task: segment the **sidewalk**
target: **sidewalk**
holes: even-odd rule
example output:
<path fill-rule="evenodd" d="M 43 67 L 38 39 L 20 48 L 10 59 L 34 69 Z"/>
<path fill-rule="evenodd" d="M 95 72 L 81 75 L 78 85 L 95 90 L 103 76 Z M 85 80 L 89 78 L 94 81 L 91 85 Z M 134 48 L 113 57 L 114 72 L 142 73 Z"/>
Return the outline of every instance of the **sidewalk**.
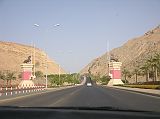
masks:
<path fill-rule="evenodd" d="M 160 90 L 152 89 L 147 89 L 133 88 L 126 87 L 116 86 L 109 86 L 109 87 L 118 89 L 122 90 L 126 90 L 134 92 L 136 92 L 149 95 L 160 97 Z"/>

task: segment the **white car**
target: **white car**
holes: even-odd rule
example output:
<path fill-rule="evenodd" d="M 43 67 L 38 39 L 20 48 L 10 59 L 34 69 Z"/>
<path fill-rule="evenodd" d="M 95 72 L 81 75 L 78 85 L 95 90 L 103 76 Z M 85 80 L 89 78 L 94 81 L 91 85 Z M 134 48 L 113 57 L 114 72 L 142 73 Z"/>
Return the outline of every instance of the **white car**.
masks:
<path fill-rule="evenodd" d="M 92 86 L 92 84 L 91 83 L 87 83 L 87 86 Z"/>

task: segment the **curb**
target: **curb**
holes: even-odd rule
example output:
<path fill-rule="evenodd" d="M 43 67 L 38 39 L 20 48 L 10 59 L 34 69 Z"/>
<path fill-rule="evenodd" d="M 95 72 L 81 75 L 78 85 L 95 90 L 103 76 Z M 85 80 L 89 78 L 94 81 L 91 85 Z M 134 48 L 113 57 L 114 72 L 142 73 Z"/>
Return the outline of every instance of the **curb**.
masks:
<path fill-rule="evenodd" d="M 78 87 L 76 86 L 70 86 L 68 87 L 53 88 L 48 89 L 50 90 L 47 89 L 46 88 L 44 92 L 39 92 L 31 94 L 18 96 L 17 97 L 13 97 L 0 100 L 0 103 L 7 101 L 10 101 L 23 98 L 27 97 L 32 96 L 38 95 L 51 92 L 62 90 L 70 88 Z"/>
<path fill-rule="evenodd" d="M 160 97 L 160 95 L 158 94 L 151 93 L 138 91 L 128 89 L 124 89 L 116 87 L 112 86 L 114 87 L 108 87 L 110 88 L 114 88 L 127 91 L 135 92 L 148 95 L 159 97 Z"/>

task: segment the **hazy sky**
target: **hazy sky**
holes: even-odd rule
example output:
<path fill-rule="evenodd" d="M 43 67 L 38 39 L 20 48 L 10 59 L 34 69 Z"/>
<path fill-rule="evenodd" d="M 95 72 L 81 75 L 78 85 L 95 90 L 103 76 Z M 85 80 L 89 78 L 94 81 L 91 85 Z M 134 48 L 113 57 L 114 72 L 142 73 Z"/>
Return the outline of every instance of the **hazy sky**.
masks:
<path fill-rule="evenodd" d="M 49 56 L 49 57 L 54 59 L 58 63 L 67 71 L 75 72 L 79 71 L 93 59 L 104 54 L 107 50 L 107 39 L 110 43 L 110 49 L 120 46 L 128 40 L 139 36 L 143 34 L 150 29 L 155 27 L 160 24 L 160 0 L 0 0 L 0 40 L 5 41 L 9 41 L 16 42 L 29 45 L 33 42 L 41 49 L 45 49 Z M 36 23 L 40 25 L 39 27 L 32 26 Z M 60 26 L 53 26 L 56 24 L 60 24 Z"/>

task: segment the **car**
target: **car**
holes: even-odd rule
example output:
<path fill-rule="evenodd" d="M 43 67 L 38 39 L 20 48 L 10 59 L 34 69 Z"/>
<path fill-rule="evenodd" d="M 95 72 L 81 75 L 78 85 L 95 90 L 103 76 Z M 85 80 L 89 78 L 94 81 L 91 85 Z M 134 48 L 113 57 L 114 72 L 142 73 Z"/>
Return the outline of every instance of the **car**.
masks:
<path fill-rule="evenodd" d="M 92 86 L 92 84 L 91 83 L 87 83 L 87 86 Z"/>

